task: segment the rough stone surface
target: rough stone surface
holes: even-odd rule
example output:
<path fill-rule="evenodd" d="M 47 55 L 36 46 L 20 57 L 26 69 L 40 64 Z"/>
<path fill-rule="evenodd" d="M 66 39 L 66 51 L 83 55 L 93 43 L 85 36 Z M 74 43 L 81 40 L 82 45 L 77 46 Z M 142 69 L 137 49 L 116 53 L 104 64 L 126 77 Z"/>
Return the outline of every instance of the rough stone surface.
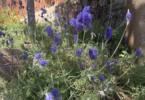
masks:
<path fill-rule="evenodd" d="M 145 3 L 145 0 L 126 0 L 125 3 L 125 9 L 127 14 L 127 9 L 129 9 L 131 14 L 132 14 L 132 16 L 129 26 L 127 28 L 126 33 L 128 40 L 128 42 L 130 53 L 134 47 L 135 48 L 138 50 L 140 47 L 142 43 L 143 39 L 142 40 L 142 35 L 144 35 L 145 37 L 145 27 L 144 29 L 145 23 L 145 5 L 144 7 Z M 145 55 L 145 43 L 142 47 L 142 55 Z"/>
<path fill-rule="evenodd" d="M 18 49 L 13 49 L 15 48 L 11 49 L 5 48 L 4 49 L 0 49 L 0 53 L 2 53 L 4 55 L 12 55 L 10 54 L 17 55 L 18 55 L 22 52 Z"/>
<path fill-rule="evenodd" d="M 97 1 L 96 0 L 92 0 L 91 5 L 90 3 L 90 7 L 94 9 L 97 8 Z"/>
<path fill-rule="evenodd" d="M 82 11 L 82 5 L 78 4 L 79 5 L 74 5 L 73 7 L 75 12 L 76 11 L 78 13 Z"/>
<path fill-rule="evenodd" d="M 72 18 L 76 18 L 77 14 L 77 12 L 73 10 L 69 12 L 69 20 Z"/>
<path fill-rule="evenodd" d="M 14 67 L 7 66 L 3 66 L 5 67 L 1 67 L 0 70 L 0 76 L 5 76 L 9 75 L 10 76 L 14 76 L 15 75 L 15 71 L 19 69 L 21 67 L 19 66 L 12 66 Z M 3 74 L 3 72 L 4 72 L 4 73 Z"/>
<path fill-rule="evenodd" d="M 70 0 L 70 1 L 72 5 L 75 4 L 80 4 L 81 2 L 81 0 Z"/>
<path fill-rule="evenodd" d="M 82 2 L 83 6 L 88 6 L 89 5 L 89 1 L 87 0 L 83 0 Z"/>
<path fill-rule="evenodd" d="M 101 8 L 102 7 L 105 6 L 106 2 L 106 0 L 99 0 L 99 4 Z"/>

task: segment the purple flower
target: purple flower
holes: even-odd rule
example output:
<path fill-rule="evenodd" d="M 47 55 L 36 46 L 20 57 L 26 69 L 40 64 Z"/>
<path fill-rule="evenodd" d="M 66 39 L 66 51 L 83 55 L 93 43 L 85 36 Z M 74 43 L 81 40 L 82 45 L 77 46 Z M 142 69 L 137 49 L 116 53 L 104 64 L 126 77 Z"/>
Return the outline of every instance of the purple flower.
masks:
<path fill-rule="evenodd" d="M 75 20 L 82 22 L 83 14 L 81 11 L 77 16 L 77 19 Z"/>
<path fill-rule="evenodd" d="M 55 16 L 57 18 L 60 16 L 56 13 Z"/>
<path fill-rule="evenodd" d="M 132 50 L 135 51 L 137 49 L 135 48 Z"/>
<path fill-rule="evenodd" d="M 77 22 L 76 25 L 76 29 L 77 31 L 81 31 L 83 27 L 83 24 L 81 22 Z"/>
<path fill-rule="evenodd" d="M 91 67 L 93 69 L 95 69 L 95 65 L 93 63 Z"/>
<path fill-rule="evenodd" d="M 92 19 L 92 16 L 88 13 L 85 12 L 84 14 L 83 12 L 82 21 L 84 24 L 88 24 L 91 23 Z"/>
<path fill-rule="evenodd" d="M 85 6 L 83 10 L 83 14 L 85 12 L 89 13 L 90 9 L 90 6 Z"/>
<path fill-rule="evenodd" d="M 106 39 L 109 39 L 107 40 L 111 39 L 112 35 L 112 28 L 111 27 L 107 27 L 106 34 Z"/>
<path fill-rule="evenodd" d="M 97 56 L 93 54 L 93 50 L 90 49 L 89 51 L 89 55 L 90 59 L 92 59 L 96 60 L 97 58 Z"/>
<path fill-rule="evenodd" d="M 85 65 L 85 63 L 81 63 L 81 66 L 84 67 Z"/>
<path fill-rule="evenodd" d="M 113 17 L 113 13 L 111 13 L 111 17 Z"/>
<path fill-rule="evenodd" d="M 54 97 L 53 96 L 51 93 L 47 93 L 45 99 L 46 100 L 53 100 Z"/>
<path fill-rule="evenodd" d="M 25 55 L 22 56 L 24 61 L 25 60 L 27 59 L 27 56 Z"/>
<path fill-rule="evenodd" d="M 77 39 L 77 35 L 74 35 L 74 43 L 76 43 Z"/>
<path fill-rule="evenodd" d="M 103 34 L 102 30 L 100 33 L 101 34 Z"/>
<path fill-rule="evenodd" d="M 56 25 L 59 26 L 59 22 L 56 22 Z"/>
<path fill-rule="evenodd" d="M 52 93 L 55 99 L 57 99 L 59 96 L 58 90 L 55 88 L 53 88 L 52 91 Z"/>
<path fill-rule="evenodd" d="M 127 36 L 125 35 L 124 34 L 124 39 L 127 40 Z"/>
<path fill-rule="evenodd" d="M 42 8 L 41 6 L 40 10 L 42 10 L 42 14 L 41 12 L 42 15 L 48 12 L 47 11 L 47 10 Z"/>
<path fill-rule="evenodd" d="M 26 31 L 24 29 L 24 34 L 26 34 Z"/>
<path fill-rule="evenodd" d="M 19 5 L 22 6 L 22 2 L 23 1 L 19 0 Z"/>
<path fill-rule="evenodd" d="M 94 76 L 91 76 L 91 80 L 93 81 L 95 79 Z"/>
<path fill-rule="evenodd" d="M 115 62 L 113 63 L 118 64 L 118 61 L 116 60 L 113 61 Z"/>
<path fill-rule="evenodd" d="M 51 49 L 52 52 L 56 52 L 57 51 L 57 47 L 56 46 L 52 46 Z"/>
<path fill-rule="evenodd" d="M 75 18 L 71 18 L 70 22 L 71 26 L 76 26 L 76 22 Z"/>
<path fill-rule="evenodd" d="M 77 51 L 76 55 L 79 57 L 79 55 L 80 57 L 82 53 L 82 49 L 80 47 Z"/>
<path fill-rule="evenodd" d="M 15 31 L 13 32 L 17 34 L 17 31 Z"/>
<path fill-rule="evenodd" d="M 129 8 L 128 11 L 126 15 L 126 19 L 129 20 L 131 19 L 131 13 L 129 12 Z"/>
<path fill-rule="evenodd" d="M 30 17 L 30 21 L 32 24 L 33 18 L 33 17 Z"/>
<path fill-rule="evenodd" d="M 48 63 L 46 59 L 41 60 L 39 61 L 39 65 L 41 65 L 43 67 Z"/>
<path fill-rule="evenodd" d="M 13 38 L 9 38 L 9 41 L 13 41 Z"/>
<path fill-rule="evenodd" d="M 107 65 L 110 65 L 112 63 L 109 61 L 108 60 Z"/>
<path fill-rule="evenodd" d="M 91 35 L 94 35 L 96 33 L 92 32 Z"/>
<path fill-rule="evenodd" d="M 68 27 L 67 26 L 66 22 L 65 24 L 64 22 L 64 28 Z"/>
<path fill-rule="evenodd" d="M 66 35 L 68 36 L 69 34 L 67 31 Z"/>
<path fill-rule="evenodd" d="M 64 20 L 67 18 L 63 17 L 63 21 Z"/>
<path fill-rule="evenodd" d="M 14 5 L 16 6 L 16 1 L 14 1 Z"/>
<path fill-rule="evenodd" d="M 43 11 L 44 10 L 42 7 L 39 9 Z"/>
<path fill-rule="evenodd" d="M 8 41 L 6 41 L 7 46 L 8 48 Z"/>
<path fill-rule="evenodd" d="M 113 66 L 108 66 L 108 67 L 111 71 L 113 68 Z"/>
<path fill-rule="evenodd" d="M 53 2 L 53 6 L 55 4 L 54 0 Z"/>
<path fill-rule="evenodd" d="M 109 88 L 111 86 L 108 84 L 106 84 L 105 87 Z"/>
<path fill-rule="evenodd" d="M 92 25 L 91 24 L 87 24 L 87 30 L 91 30 L 92 29 Z"/>
<path fill-rule="evenodd" d="M 58 32 L 58 36 L 60 36 L 60 32 Z"/>
<path fill-rule="evenodd" d="M 42 57 L 42 53 L 39 53 L 35 55 L 34 58 L 36 59 L 40 59 Z"/>
<path fill-rule="evenodd" d="M 100 76 L 100 81 L 103 82 L 104 82 L 105 79 L 103 75 Z"/>
<path fill-rule="evenodd" d="M 97 48 L 93 48 L 93 54 L 96 55 L 97 55 Z"/>
<path fill-rule="evenodd" d="M 138 58 L 141 54 L 141 48 L 137 51 L 136 55 Z"/>
<path fill-rule="evenodd" d="M 45 29 L 48 35 L 49 36 L 53 36 L 54 35 L 53 31 L 50 26 L 47 26 Z"/>
<path fill-rule="evenodd" d="M 144 35 L 142 35 L 142 39 L 144 39 Z"/>
<path fill-rule="evenodd" d="M 92 43 L 91 46 L 92 47 L 93 47 Z"/>
<path fill-rule="evenodd" d="M 45 21 L 48 21 L 47 18 L 44 18 Z"/>
<path fill-rule="evenodd" d="M 8 3 L 9 8 L 10 7 L 10 3 Z"/>
<path fill-rule="evenodd" d="M 0 31 L 0 35 L 3 35 L 3 32 Z"/>
<path fill-rule="evenodd" d="M 55 37 L 55 41 L 57 44 L 58 46 L 60 43 L 60 38 L 61 37 L 57 36 Z"/>
<path fill-rule="evenodd" d="M 0 57 L 4 56 L 2 55 L 4 54 L 0 53 Z"/>

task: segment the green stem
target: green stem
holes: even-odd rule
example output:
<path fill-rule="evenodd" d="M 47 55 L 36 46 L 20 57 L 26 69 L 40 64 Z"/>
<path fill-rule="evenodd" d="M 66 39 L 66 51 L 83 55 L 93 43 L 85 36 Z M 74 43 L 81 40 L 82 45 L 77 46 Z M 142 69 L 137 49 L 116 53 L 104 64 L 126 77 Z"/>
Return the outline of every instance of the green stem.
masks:
<path fill-rule="evenodd" d="M 131 65 L 134 64 L 134 61 L 138 58 L 136 57 L 133 62 L 133 63 L 131 63 L 131 64 L 128 68 L 118 79 L 120 78 L 125 74 L 126 74 L 131 67 Z"/>
<path fill-rule="evenodd" d="M 109 60 L 113 57 L 117 50 L 120 45 L 125 33 L 127 26 L 126 27 L 122 36 L 119 43 L 116 48 Z"/>
<path fill-rule="evenodd" d="M 83 41 L 83 45 L 84 44 L 84 40 L 86 32 L 85 31 L 84 29 Z"/>
<path fill-rule="evenodd" d="M 113 57 L 119 46 L 122 40 L 126 30 L 127 26 L 126 27 L 123 34 L 122 35 L 122 36 L 118 45 L 112 55 L 109 59 L 108 61 Z M 105 64 L 98 72 L 102 71 L 105 67 L 107 65 Z"/>

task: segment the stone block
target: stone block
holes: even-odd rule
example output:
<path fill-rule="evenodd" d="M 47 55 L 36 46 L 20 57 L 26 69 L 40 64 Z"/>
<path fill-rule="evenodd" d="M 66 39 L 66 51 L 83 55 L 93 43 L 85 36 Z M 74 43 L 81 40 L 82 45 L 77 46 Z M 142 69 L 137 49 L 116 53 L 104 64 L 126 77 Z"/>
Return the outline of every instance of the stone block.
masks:
<path fill-rule="evenodd" d="M 74 5 L 73 8 L 74 11 L 78 13 L 82 11 L 82 5 Z"/>
<path fill-rule="evenodd" d="M 16 65 L 21 64 L 19 62 L 20 56 L 16 57 L 18 56 L 12 56 L 14 57 L 10 56 L 2 56 L 4 57 L 0 57 L 0 62 L 1 66 L 10 65 Z M 22 57 L 21 58 L 22 60 Z"/>
<path fill-rule="evenodd" d="M 80 4 L 82 2 L 79 0 L 70 0 L 70 1 L 72 5 L 76 4 Z"/>
<path fill-rule="evenodd" d="M 72 18 L 76 18 L 77 16 L 77 12 L 73 10 L 69 12 L 69 20 Z"/>
<path fill-rule="evenodd" d="M 21 53 L 20 49 L 12 48 L 14 49 L 5 48 L 4 49 L 0 49 L 0 53 L 2 53 L 4 55 L 11 55 L 11 54 L 15 55 L 19 55 Z"/>
<path fill-rule="evenodd" d="M 95 9 L 96 7 L 97 9 L 97 1 L 96 0 L 92 0 L 92 3 L 91 1 L 90 7 Z"/>
<path fill-rule="evenodd" d="M 105 6 L 106 2 L 106 0 L 99 0 L 99 4 L 101 8 L 102 7 Z"/>
<path fill-rule="evenodd" d="M 89 1 L 87 0 L 82 0 L 82 5 L 84 6 L 88 6 L 89 5 Z"/>
<path fill-rule="evenodd" d="M 19 70 L 20 66 L 12 66 L 14 67 L 7 66 L 3 66 L 5 67 L 0 67 L 0 76 L 5 76 L 9 75 L 10 76 L 14 76 L 15 75 L 15 71 L 18 70 Z"/>

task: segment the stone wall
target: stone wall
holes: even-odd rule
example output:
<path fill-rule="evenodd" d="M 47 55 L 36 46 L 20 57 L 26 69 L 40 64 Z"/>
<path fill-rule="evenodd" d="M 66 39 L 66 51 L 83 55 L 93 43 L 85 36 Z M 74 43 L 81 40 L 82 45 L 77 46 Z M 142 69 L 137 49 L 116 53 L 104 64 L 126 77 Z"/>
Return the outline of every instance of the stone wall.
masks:
<path fill-rule="evenodd" d="M 25 8 L 20 10 L 19 7 L 19 0 L 2 0 L 2 2 L 0 2 L 1 7 L 2 6 L 2 10 L 4 6 L 5 7 L 6 6 L 8 10 L 13 10 L 15 9 L 16 14 L 20 15 L 21 18 L 23 18 L 23 16 L 27 16 L 27 0 L 21 0 L 22 2 L 22 4 L 24 7 Z M 53 5 L 53 1 L 55 5 L 60 3 L 66 0 L 40 0 L 40 3 L 39 0 L 34 0 L 34 2 L 35 12 L 39 12 L 41 7 L 45 8 L 43 7 L 47 8 Z M 9 8 L 7 4 L 10 3 L 10 9 Z M 14 1 L 16 1 L 16 6 L 14 5 Z M 1 11 L 1 8 L 0 9 Z"/>

